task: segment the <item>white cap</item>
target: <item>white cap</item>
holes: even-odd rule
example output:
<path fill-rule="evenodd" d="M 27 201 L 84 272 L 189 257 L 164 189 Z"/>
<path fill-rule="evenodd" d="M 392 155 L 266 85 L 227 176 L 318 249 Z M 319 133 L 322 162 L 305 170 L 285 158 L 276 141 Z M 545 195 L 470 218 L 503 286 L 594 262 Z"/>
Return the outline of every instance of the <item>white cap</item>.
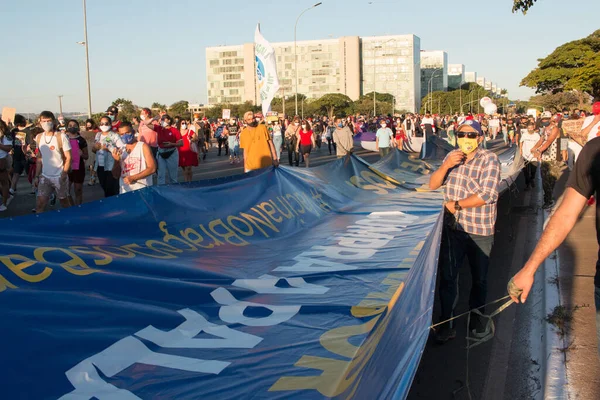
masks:
<path fill-rule="evenodd" d="M 545 111 L 541 114 L 541 118 L 543 119 L 546 118 L 550 118 L 552 117 L 552 113 L 549 111 Z"/>

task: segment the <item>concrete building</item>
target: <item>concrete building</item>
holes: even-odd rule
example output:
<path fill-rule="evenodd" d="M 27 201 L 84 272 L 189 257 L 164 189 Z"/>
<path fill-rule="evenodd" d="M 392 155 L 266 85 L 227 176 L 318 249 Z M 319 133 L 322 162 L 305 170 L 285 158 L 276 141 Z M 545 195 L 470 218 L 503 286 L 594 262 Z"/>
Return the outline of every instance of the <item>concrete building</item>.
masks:
<path fill-rule="evenodd" d="M 465 75 L 465 82 L 468 83 L 476 83 L 477 81 L 477 72 L 466 72 Z"/>
<path fill-rule="evenodd" d="M 462 64 L 449 64 L 448 69 L 448 89 L 459 89 L 462 84 L 466 83 L 465 76 L 465 66 Z"/>
<path fill-rule="evenodd" d="M 333 39 L 296 42 L 298 77 L 298 94 L 304 94 L 309 99 L 315 99 L 329 93 L 342 93 L 355 100 L 375 89 L 378 93 L 390 93 L 396 97 L 396 109 L 414 112 L 420 108 L 420 39 L 414 35 L 395 35 L 391 36 L 365 37 L 352 36 Z M 206 55 L 208 104 L 230 103 L 237 104 L 248 101 L 254 104 L 261 104 L 258 96 L 255 73 L 254 43 L 233 46 L 207 47 Z M 275 50 L 280 89 L 276 96 L 292 97 L 295 92 L 294 42 L 272 43 Z"/>
<path fill-rule="evenodd" d="M 489 91 L 492 91 L 492 87 L 493 83 L 490 81 L 485 81 L 484 88 L 485 89 Z"/>
<path fill-rule="evenodd" d="M 429 92 L 442 91 L 446 91 L 448 87 L 448 56 L 446 52 L 442 51 L 421 51 L 420 55 L 421 65 L 421 98 L 427 96 Z"/>
<path fill-rule="evenodd" d="M 477 77 L 476 82 L 478 85 L 485 88 L 486 82 L 486 78 L 484 77 Z"/>

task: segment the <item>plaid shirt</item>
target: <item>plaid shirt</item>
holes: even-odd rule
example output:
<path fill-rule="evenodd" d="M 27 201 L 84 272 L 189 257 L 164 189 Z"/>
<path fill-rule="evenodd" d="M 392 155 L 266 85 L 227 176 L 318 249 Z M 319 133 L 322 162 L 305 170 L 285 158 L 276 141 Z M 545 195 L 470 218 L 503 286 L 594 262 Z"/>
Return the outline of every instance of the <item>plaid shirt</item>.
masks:
<path fill-rule="evenodd" d="M 496 154 L 484 149 L 478 149 L 474 157 L 468 163 L 459 165 L 451 169 L 445 179 L 444 201 L 451 202 L 462 200 L 476 194 L 486 203 L 482 206 L 460 210 L 456 215 L 457 223 L 457 229 L 472 234 L 484 236 L 494 235 L 494 229 L 497 213 L 498 188 L 501 177 L 500 163 Z"/>

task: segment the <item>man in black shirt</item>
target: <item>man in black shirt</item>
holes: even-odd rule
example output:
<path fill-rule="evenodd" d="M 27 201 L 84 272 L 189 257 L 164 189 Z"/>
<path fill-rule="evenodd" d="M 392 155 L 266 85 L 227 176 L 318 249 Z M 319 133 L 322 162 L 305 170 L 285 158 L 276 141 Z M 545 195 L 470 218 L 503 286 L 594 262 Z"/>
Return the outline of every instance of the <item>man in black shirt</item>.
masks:
<path fill-rule="evenodd" d="M 580 214 L 586 205 L 588 200 L 591 196 L 600 192 L 600 138 L 595 138 L 587 143 L 581 152 L 568 181 L 564 199 L 550 220 L 539 241 L 533 253 L 525 265 L 513 278 L 514 287 L 523 291 L 520 297 L 520 302 L 525 302 L 533 284 L 535 272 L 539 266 L 565 239 L 576 223 Z M 596 322 L 598 339 L 600 343 L 600 251 L 599 251 L 594 282 L 595 290 Z M 596 220 L 597 240 L 600 245 L 600 206 L 596 204 Z M 515 293 L 511 293 L 511 297 L 515 302 L 519 302 L 519 298 Z M 600 355 L 600 345 L 598 350 Z"/>

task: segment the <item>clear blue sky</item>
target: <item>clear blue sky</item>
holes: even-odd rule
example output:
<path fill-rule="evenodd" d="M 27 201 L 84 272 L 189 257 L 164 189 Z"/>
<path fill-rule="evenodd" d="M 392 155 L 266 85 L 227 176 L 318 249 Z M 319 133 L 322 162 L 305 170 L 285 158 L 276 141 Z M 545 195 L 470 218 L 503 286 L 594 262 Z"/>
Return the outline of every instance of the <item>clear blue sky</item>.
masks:
<path fill-rule="evenodd" d="M 93 111 L 103 111 L 115 98 L 124 97 L 141 106 L 149 106 L 154 100 L 167 105 L 182 99 L 195 103 L 206 101 L 205 47 L 226 44 L 239 44 L 252 41 L 256 23 L 260 21 L 263 34 L 268 41 L 292 41 L 294 22 L 300 12 L 316 2 L 308 0 L 287 1 L 245 0 L 212 1 L 206 0 L 88 0 L 88 28 L 92 85 Z M 511 13 L 512 0 L 427 0 L 413 1 L 323 0 L 323 5 L 304 14 L 298 28 L 298 41 L 353 35 L 366 36 L 412 33 L 420 37 L 422 49 L 448 51 L 449 63 L 459 63 L 508 89 L 511 99 L 527 99 L 534 92 L 519 85 L 520 80 L 537 65 L 537 61 L 565 42 L 587 36 L 599 27 L 595 17 L 600 16 L 600 0 L 539 0 L 526 16 Z M 82 0 L 0 0 L 0 12 L 3 18 L 0 26 L 4 55 L 0 70 L 3 80 L 0 93 L 0 106 L 14 106 L 20 112 L 38 112 L 44 109 L 58 110 L 57 95 L 62 94 L 64 111 L 82 111 L 87 110 L 84 49 L 75 42 L 83 40 Z"/>

